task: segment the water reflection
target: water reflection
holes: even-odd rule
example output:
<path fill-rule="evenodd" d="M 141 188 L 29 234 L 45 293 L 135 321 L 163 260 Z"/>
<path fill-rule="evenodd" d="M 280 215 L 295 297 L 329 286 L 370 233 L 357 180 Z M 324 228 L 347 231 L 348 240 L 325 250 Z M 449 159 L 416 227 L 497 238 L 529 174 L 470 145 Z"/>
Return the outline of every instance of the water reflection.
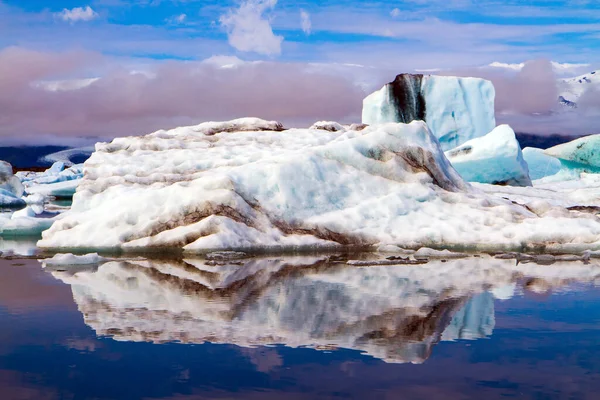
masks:
<path fill-rule="evenodd" d="M 353 267 L 326 257 L 290 257 L 275 259 L 255 259 L 218 265 L 211 261 L 190 259 L 178 261 L 145 260 L 111 261 L 100 266 L 52 272 L 53 276 L 72 286 L 73 297 L 86 323 L 100 335 L 112 336 L 117 341 L 204 343 L 229 343 L 244 347 L 278 344 L 294 347 L 304 346 L 322 350 L 343 348 L 359 350 L 390 363 L 420 363 L 428 359 L 434 346 L 441 341 L 484 338 L 492 334 L 494 327 L 494 298 L 507 299 L 520 291 L 548 292 L 574 282 L 597 282 L 600 277 L 600 265 L 576 263 L 541 266 L 529 264 L 516 266 L 514 260 L 499 260 L 483 257 L 447 261 L 431 261 L 426 265 Z"/>

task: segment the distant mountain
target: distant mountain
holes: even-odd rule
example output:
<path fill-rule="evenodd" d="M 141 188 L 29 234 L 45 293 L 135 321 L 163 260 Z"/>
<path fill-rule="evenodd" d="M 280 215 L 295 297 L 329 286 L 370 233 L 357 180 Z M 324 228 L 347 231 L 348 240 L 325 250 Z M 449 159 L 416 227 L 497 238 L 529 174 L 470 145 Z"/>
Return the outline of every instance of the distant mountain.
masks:
<path fill-rule="evenodd" d="M 600 90 L 600 69 L 586 74 L 571 78 L 559 80 L 559 100 L 561 103 L 570 107 L 574 107 L 584 92 L 593 87 L 594 87 Z"/>

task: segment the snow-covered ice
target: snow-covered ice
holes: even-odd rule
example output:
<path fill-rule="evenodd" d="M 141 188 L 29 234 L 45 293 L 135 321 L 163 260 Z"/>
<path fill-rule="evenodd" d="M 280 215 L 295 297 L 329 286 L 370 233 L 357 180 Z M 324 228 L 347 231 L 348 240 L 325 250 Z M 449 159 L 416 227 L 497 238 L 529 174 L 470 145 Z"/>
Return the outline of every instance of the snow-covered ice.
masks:
<path fill-rule="evenodd" d="M 512 129 L 507 125 L 500 125 L 484 136 L 470 140 L 458 147 L 445 152 L 453 167 L 458 171 L 462 178 L 470 182 L 475 182 L 519 186 L 531 186 L 532 184 L 529 174 L 528 165 L 525 161 L 519 144 Z"/>
<path fill-rule="evenodd" d="M 464 78 L 444 76 L 429 76 L 406 74 L 401 74 L 393 81 L 364 99 L 363 104 L 362 122 L 371 125 L 393 122 L 409 122 L 420 119 L 426 121 L 434 135 L 439 139 L 442 149 L 446 151 L 456 147 L 471 139 L 486 135 L 495 128 L 495 113 L 494 109 L 495 91 L 491 81 L 475 78 Z"/>
<path fill-rule="evenodd" d="M 537 213 L 496 196 L 472 189 L 451 166 L 434 137 L 423 122 L 371 126 L 359 131 L 349 130 L 333 132 L 307 129 L 280 130 L 280 124 L 252 119 L 240 132 L 231 132 L 231 126 L 239 126 L 241 120 L 157 132 L 146 136 L 119 138 L 108 144 L 97 144 L 95 153 L 85 164 L 86 173 L 74 197 L 73 206 L 44 235 L 39 245 L 45 248 L 73 248 L 142 250 L 150 247 L 181 248 L 189 252 L 206 252 L 216 250 L 278 250 L 320 249 L 343 246 L 376 248 L 380 246 L 492 249 L 544 248 L 554 251 L 568 251 L 600 248 L 600 221 L 594 215 L 568 212 L 547 214 L 543 208 Z"/>

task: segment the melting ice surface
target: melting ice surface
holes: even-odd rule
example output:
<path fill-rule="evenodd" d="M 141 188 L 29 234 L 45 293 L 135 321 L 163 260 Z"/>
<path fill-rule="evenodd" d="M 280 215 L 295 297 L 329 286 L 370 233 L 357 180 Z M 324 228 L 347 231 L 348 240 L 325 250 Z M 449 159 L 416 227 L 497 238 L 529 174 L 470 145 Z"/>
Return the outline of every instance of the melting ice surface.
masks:
<path fill-rule="evenodd" d="M 393 397 L 412 398 L 504 398 L 509 395 L 530 398 L 591 398 L 600 389 L 597 336 L 600 330 L 600 293 L 595 286 L 600 280 L 600 264 L 596 258 L 587 263 L 525 264 L 485 256 L 456 259 L 431 259 L 424 265 L 352 266 L 354 254 L 325 256 L 237 258 L 229 260 L 217 257 L 172 260 L 132 259 L 97 260 L 96 264 L 71 266 L 27 260 L 0 260 L 0 319 L 3 335 L 0 362 L 0 392 L 12 398 L 94 398 L 105 399 L 178 398 L 339 398 Z"/>

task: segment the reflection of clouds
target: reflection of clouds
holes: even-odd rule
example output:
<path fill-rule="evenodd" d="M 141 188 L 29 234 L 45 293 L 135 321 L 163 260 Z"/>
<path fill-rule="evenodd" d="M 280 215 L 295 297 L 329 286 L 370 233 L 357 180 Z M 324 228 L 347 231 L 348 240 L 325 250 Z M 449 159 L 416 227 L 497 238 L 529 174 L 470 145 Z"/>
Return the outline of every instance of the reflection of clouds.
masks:
<path fill-rule="evenodd" d="M 88 325 L 100 335 L 111 335 L 115 340 L 134 341 L 200 343 L 230 343 L 245 347 L 275 344 L 284 344 L 291 347 L 306 346 L 324 350 L 339 348 L 357 349 L 388 362 L 422 362 L 430 356 L 433 346 L 441 340 L 476 339 L 491 335 L 494 327 L 494 292 L 505 298 L 511 297 L 506 288 L 533 279 L 549 288 L 577 281 L 595 281 L 600 275 L 600 266 L 579 264 L 546 266 L 526 265 L 515 266 L 514 260 L 482 258 L 430 262 L 419 266 L 350 267 L 344 264 L 332 264 L 320 257 L 293 257 L 281 259 L 254 259 L 238 265 L 210 266 L 202 260 L 168 261 L 151 260 L 108 262 L 96 269 L 53 272 L 54 276 L 71 285 L 74 298 Z M 251 361 L 261 370 L 269 371 L 282 363 L 265 349 L 265 355 Z"/>

